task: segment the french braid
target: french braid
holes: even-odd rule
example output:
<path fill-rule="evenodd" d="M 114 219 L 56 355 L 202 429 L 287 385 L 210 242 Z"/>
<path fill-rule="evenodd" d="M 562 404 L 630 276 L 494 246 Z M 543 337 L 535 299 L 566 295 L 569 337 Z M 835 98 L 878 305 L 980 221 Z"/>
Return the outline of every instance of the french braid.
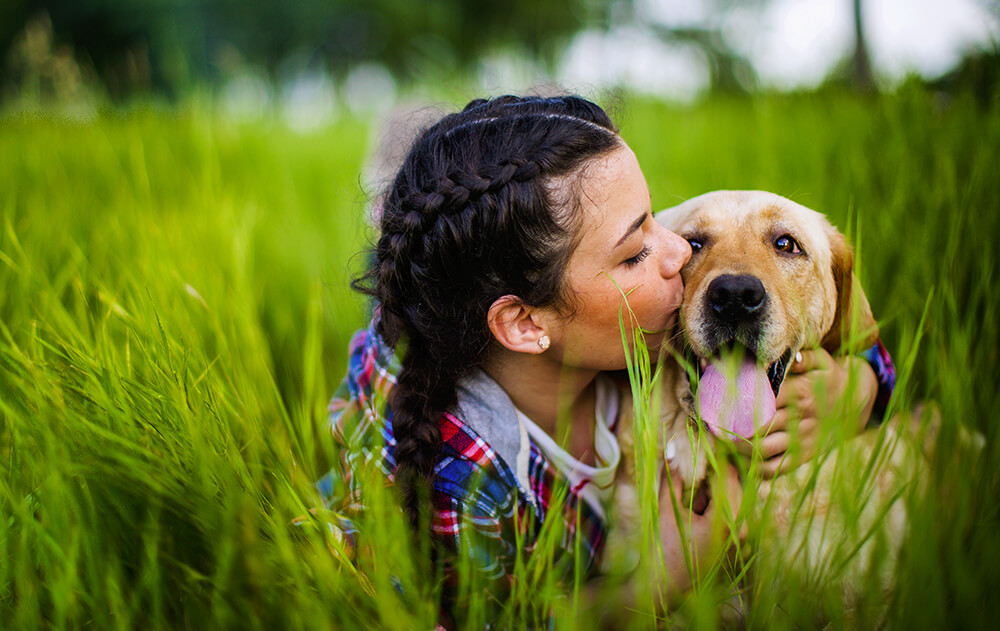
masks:
<path fill-rule="evenodd" d="M 492 344 L 486 316 L 495 299 L 512 293 L 529 305 L 566 307 L 569 301 L 563 286 L 563 274 L 573 246 L 576 195 L 555 194 L 552 179 L 577 172 L 587 162 L 621 145 L 613 124 L 601 108 L 579 97 L 523 98 L 509 96 L 472 102 L 461 112 L 446 116 L 419 135 L 385 196 L 373 267 L 353 285 L 376 299 L 380 306 L 379 334 L 392 346 L 405 339 L 406 349 L 389 403 L 395 445 L 395 483 L 411 521 L 417 526 L 438 457 L 441 439 L 439 425 L 441 414 L 455 406 L 458 381 L 484 362 Z"/>

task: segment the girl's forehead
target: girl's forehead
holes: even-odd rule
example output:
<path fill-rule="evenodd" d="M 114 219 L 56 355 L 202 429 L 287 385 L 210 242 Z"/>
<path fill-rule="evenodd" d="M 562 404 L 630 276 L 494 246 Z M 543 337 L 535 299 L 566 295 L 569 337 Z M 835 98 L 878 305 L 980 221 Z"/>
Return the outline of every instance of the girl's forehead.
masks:
<path fill-rule="evenodd" d="M 594 164 L 579 187 L 578 214 L 578 241 L 573 257 L 584 260 L 603 269 L 607 267 L 608 261 L 617 257 L 620 244 L 633 242 L 628 237 L 640 232 L 636 227 L 650 211 L 650 204 L 648 188 L 634 155 L 626 146 L 626 151 L 618 150 L 604 157 L 601 164 Z"/>
<path fill-rule="evenodd" d="M 583 214 L 582 223 L 584 230 L 614 230 L 622 223 L 626 228 L 643 212 L 649 210 L 649 191 L 643 174 L 633 152 L 624 144 L 619 148 L 593 161 L 586 169 L 579 181 L 579 205 Z"/>

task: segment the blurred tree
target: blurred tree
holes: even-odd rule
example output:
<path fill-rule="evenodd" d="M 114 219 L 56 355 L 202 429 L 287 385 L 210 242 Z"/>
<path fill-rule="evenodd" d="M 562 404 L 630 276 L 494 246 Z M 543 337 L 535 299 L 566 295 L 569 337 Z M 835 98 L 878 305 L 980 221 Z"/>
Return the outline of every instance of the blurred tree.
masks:
<path fill-rule="evenodd" d="M 8 51 L 28 23 L 41 18 L 49 20 L 56 44 L 71 46 L 82 65 L 93 69 L 113 97 L 152 88 L 166 90 L 174 87 L 178 78 L 176 70 L 184 67 L 186 60 L 178 59 L 176 31 L 172 13 L 192 2 L 160 0 L 132 0 L 126 3 L 115 0 L 6 0 L 8 4 L 0 22 L 0 50 Z"/>
<path fill-rule="evenodd" d="M 691 44 L 697 47 L 709 62 L 710 73 L 709 82 L 710 90 L 714 92 L 740 94 L 752 91 L 757 85 L 758 76 L 751 61 L 730 44 L 717 20 L 708 19 L 701 24 L 672 25 L 659 23 L 648 26 L 664 41 Z M 851 54 L 848 62 L 835 71 L 834 83 L 846 83 L 859 92 L 869 92 L 875 89 L 872 66 L 867 44 L 863 0 L 847 0 L 851 5 L 854 40 Z M 739 7 L 748 7 L 760 10 L 771 0 L 714 0 L 713 5 L 716 16 Z M 996 4 L 998 0 L 985 0 Z M 633 14 L 632 19 L 637 21 L 637 16 Z"/>
<path fill-rule="evenodd" d="M 851 83 L 857 91 L 866 93 L 875 90 L 875 83 L 872 70 L 872 66 L 865 32 L 862 0 L 852 0 L 852 8 L 854 32 L 854 46 L 851 58 Z"/>
<path fill-rule="evenodd" d="M 1000 48 L 995 46 L 993 50 L 983 51 L 970 51 L 954 69 L 929 83 L 932 87 L 940 92 L 955 94 L 961 92 L 971 94 L 985 108 L 996 102 L 1000 95 Z"/>
<path fill-rule="evenodd" d="M 671 27 L 662 25 L 654 25 L 653 29 L 662 40 L 692 44 L 702 51 L 709 63 L 709 89 L 714 92 L 732 94 L 746 94 L 756 89 L 758 77 L 752 63 L 730 45 L 718 27 L 706 26 Z"/>
<path fill-rule="evenodd" d="M 57 104 L 64 106 L 83 104 L 91 98 L 88 89 L 94 82 L 88 68 L 81 68 L 68 46 L 54 46 L 51 23 L 45 14 L 30 19 L 21 34 L 14 40 L 9 48 L 5 65 L 10 76 L 0 87 L 12 97 L 21 99 L 23 104 Z"/>
<path fill-rule="evenodd" d="M 7 51 L 33 15 L 48 14 L 56 41 L 73 46 L 78 56 L 93 67 L 113 98 L 146 88 L 169 94 L 187 87 L 193 82 L 215 79 L 227 66 L 219 60 L 236 58 L 260 67 L 274 76 L 284 59 L 294 55 L 325 64 L 335 72 L 342 72 L 361 61 L 381 62 L 403 80 L 419 75 L 426 64 L 438 64 L 447 73 L 469 69 L 481 55 L 515 47 L 551 66 L 565 41 L 583 25 L 603 21 L 613 5 L 628 4 L 630 0 L 571 0 L 561 3 L 520 0 L 481 2 L 477 0 L 305 0 L 129 0 L 5 0 L 0 3 L 0 51 Z"/>
<path fill-rule="evenodd" d="M 753 65 L 746 56 L 733 47 L 725 35 L 718 19 L 707 18 L 700 23 L 695 23 L 685 20 L 680 24 L 661 22 L 647 23 L 639 8 L 632 6 L 627 18 L 631 22 L 641 24 L 655 33 L 658 38 L 665 42 L 692 45 L 704 55 L 709 67 L 709 88 L 711 92 L 731 94 L 746 94 L 753 91 L 757 87 L 758 76 Z M 714 0 L 712 6 L 714 18 L 739 6 L 761 6 L 769 0 Z"/>

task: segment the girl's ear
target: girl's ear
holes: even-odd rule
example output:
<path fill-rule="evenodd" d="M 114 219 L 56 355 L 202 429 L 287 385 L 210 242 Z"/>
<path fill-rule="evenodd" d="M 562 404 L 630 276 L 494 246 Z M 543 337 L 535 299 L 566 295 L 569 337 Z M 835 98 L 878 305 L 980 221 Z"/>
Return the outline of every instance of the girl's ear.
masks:
<path fill-rule="evenodd" d="M 543 348 L 539 341 L 546 333 L 544 325 L 537 309 L 526 305 L 515 295 L 505 295 L 495 301 L 488 310 L 488 325 L 493 336 L 500 344 L 511 351 L 535 354 L 543 352 Z"/>

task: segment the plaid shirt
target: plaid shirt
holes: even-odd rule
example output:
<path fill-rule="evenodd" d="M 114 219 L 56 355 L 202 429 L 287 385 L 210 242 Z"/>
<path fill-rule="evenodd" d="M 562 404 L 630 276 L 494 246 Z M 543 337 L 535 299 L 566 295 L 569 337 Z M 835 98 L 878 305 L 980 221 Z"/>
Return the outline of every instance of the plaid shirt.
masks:
<path fill-rule="evenodd" d="M 607 525 L 532 441 L 526 483 L 530 492 L 519 486 L 511 467 L 462 419 L 449 411 L 439 420 L 442 442 L 433 479 L 431 534 L 444 556 L 446 575 L 454 581 L 459 555 L 471 562 L 479 581 L 500 602 L 516 580 L 515 565 L 531 556 L 546 520 L 556 520 L 558 548 L 550 561 L 569 577 L 574 570 L 588 576 L 596 566 L 607 535 Z M 332 512 L 324 517 L 335 520 L 348 550 L 356 549 L 358 532 L 348 516 L 364 507 L 364 493 L 356 473 L 362 467 L 377 467 L 391 483 L 396 466 L 391 411 L 386 404 L 400 366 L 393 353 L 376 334 L 374 320 L 368 329 L 357 332 L 351 342 L 348 372 L 329 405 L 330 421 L 339 456 L 338 465 L 316 483 Z M 880 341 L 862 355 L 872 366 L 880 382 L 872 422 L 880 421 L 896 381 L 892 359 Z"/>
<path fill-rule="evenodd" d="M 558 529 L 554 539 L 558 547 L 545 563 L 562 570 L 568 579 L 577 570 L 586 575 L 595 568 L 608 528 L 600 516 L 577 492 L 534 443 L 529 446 L 528 477 L 520 487 L 512 469 L 471 426 L 450 411 L 439 420 L 442 441 L 433 478 L 431 533 L 452 585 L 459 568 L 459 556 L 471 564 L 476 576 L 470 577 L 502 603 L 505 595 L 516 581 L 514 570 L 519 559 L 524 564 L 535 551 L 543 527 Z M 317 485 L 345 536 L 348 547 L 355 548 L 359 534 L 348 516 L 364 506 L 364 495 L 357 472 L 363 467 L 376 467 L 392 482 L 396 466 L 392 428 L 392 411 L 385 405 L 399 369 L 398 361 L 374 330 L 374 324 L 356 334 L 351 342 L 348 373 L 329 405 L 330 421 L 340 461 Z"/>

